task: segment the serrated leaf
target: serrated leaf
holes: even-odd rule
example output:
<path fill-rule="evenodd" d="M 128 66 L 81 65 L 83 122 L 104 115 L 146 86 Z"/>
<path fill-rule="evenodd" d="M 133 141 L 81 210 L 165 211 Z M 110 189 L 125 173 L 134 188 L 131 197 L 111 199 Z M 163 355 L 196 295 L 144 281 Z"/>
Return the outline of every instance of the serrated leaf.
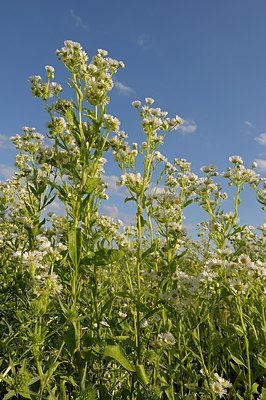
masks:
<path fill-rule="evenodd" d="M 104 350 L 104 356 L 107 356 L 112 358 L 118 362 L 127 370 L 131 372 L 135 372 L 135 370 L 136 370 L 134 366 L 127 358 L 123 350 L 119 344 L 115 344 L 117 345 L 107 345 Z"/>
<path fill-rule="evenodd" d="M 24 398 L 28 399 L 32 399 L 32 398 L 28 392 L 21 390 L 20 392 L 19 390 L 17 394 L 23 397 Z"/>

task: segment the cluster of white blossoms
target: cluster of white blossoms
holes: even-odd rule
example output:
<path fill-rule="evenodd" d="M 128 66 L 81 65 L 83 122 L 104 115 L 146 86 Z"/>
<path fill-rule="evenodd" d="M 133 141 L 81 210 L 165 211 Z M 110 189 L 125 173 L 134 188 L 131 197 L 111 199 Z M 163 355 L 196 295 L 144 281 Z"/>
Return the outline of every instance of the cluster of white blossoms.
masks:
<path fill-rule="evenodd" d="M 18 260 L 23 268 L 28 271 L 32 280 L 32 285 L 30 289 L 37 297 L 46 294 L 51 297 L 60 293 L 62 289 L 62 285 L 59 282 L 59 278 L 55 272 L 50 270 L 50 267 L 53 263 L 53 261 L 58 260 L 62 257 L 60 253 L 64 251 L 68 248 L 62 243 L 58 243 L 58 246 L 53 246 L 50 240 L 46 236 L 39 234 L 36 238 L 36 243 L 37 247 L 35 250 L 27 251 L 17 250 L 13 255 L 14 259 Z"/>
<path fill-rule="evenodd" d="M 119 130 L 120 123 L 119 119 L 113 116 L 108 114 L 104 114 L 103 116 L 103 120 L 106 126 L 106 129 L 110 132 L 118 132 Z"/>
<path fill-rule="evenodd" d="M 246 183 L 247 183 L 254 186 L 254 185 L 259 184 L 258 183 L 260 179 L 259 175 L 252 169 L 245 168 L 242 158 L 239 156 L 233 156 L 229 158 L 229 161 L 233 163 L 234 164 L 234 168 L 228 167 L 226 171 L 220 174 L 220 176 L 227 178 L 232 183 L 236 185 L 242 185 Z M 256 167 L 257 166 L 253 163 L 252 168 Z"/>
<path fill-rule="evenodd" d="M 227 394 L 228 388 L 229 390 L 232 386 L 232 384 L 228 381 L 221 377 L 216 373 L 213 374 L 213 378 L 210 382 L 210 387 L 212 392 L 220 398 Z"/>
<path fill-rule="evenodd" d="M 71 41 L 72 40 L 66 40 L 64 43 L 64 47 L 61 47 L 63 48 L 57 50 L 56 53 L 58 57 L 65 65 L 71 72 L 76 73 L 80 71 L 84 66 L 88 60 L 88 57 L 86 53 L 83 49 L 80 43 Z"/>
<path fill-rule="evenodd" d="M 16 135 L 11 137 L 10 139 L 17 149 L 28 153 L 33 154 L 37 152 L 42 148 L 44 136 L 36 131 L 35 128 L 25 127 L 23 127 L 23 134 L 19 135 L 20 134 L 16 134 Z"/>
<path fill-rule="evenodd" d="M 94 56 L 90 64 L 85 67 L 84 71 L 83 78 L 85 82 L 85 90 L 84 92 L 86 100 L 91 104 L 96 106 L 102 104 L 108 104 L 110 99 L 107 95 L 108 92 L 111 91 L 114 86 L 112 76 L 117 72 L 118 68 L 124 68 L 124 63 L 108 57 L 105 57 L 109 54 L 106 50 L 98 49 L 98 54 Z"/>
<path fill-rule="evenodd" d="M 47 127 L 52 135 L 62 135 L 65 131 L 67 128 L 67 124 L 64 118 L 62 117 L 53 117 L 51 121 L 47 125 Z"/>
<path fill-rule="evenodd" d="M 121 168 L 123 170 L 133 167 L 135 165 L 135 161 L 136 157 L 138 154 L 138 145 L 137 143 L 133 143 L 131 148 L 129 144 L 123 139 L 127 138 L 127 136 L 124 131 L 119 131 L 118 134 L 109 139 L 109 143 L 111 147 L 113 150 L 113 155 L 115 160 Z"/>
<path fill-rule="evenodd" d="M 148 182 L 146 182 L 139 172 L 137 173 L 126 173 L 120 176 L 118 183 L 119 186 L 125 186 L 132 192 L 137 194 L 148 187 Z"/>
<path fill-rule="evenodd" d="M 43 82 L 42 77 L 38 75 L 34 75 L 36 76 L 31 76 L 30 75 L 29 80 L 31 84 L 31 88 L 32 94 L 36 97 L 38 97 L 45 101 L 52 97 L 56 97 L 60 94 L 62 90 L 62 86 L 59 84 L 55 82 Z"/>
<path fill-rule="evenodd" d="M 170 131 L 177 128 L 181 124 L 184 122 L 182 118 L 177 115 L 173 118 L 166 118 L 168 113 L 168 112 L 162 110 L 158 107 L 154 108 L 150 106 L 154 103 L 154 99 L 148 97 L 145 100 L 146 104 L 141 107 L 141 102 L 137 100 L 132 103 L 133 107 L 138 109 L 142 118 L 142 126 L 145 133 L 150 133 L 158 130 L 165 131 Z"/>
<path fill-rule="evenodd" d="M 130 248 L 131 245 L 129 237 L 130 235 L 130 227 L 125 227 L 123 226 L 123 222 L 120 220 L 115 220 L 112 218 L 107 216 L 101 215 L 99 215 L 97 219 L 97 223 L 100 231 L 102 232 L 104 236 L 110 240 L 110 243 L 112 240 L 116 242 L 116 245 L 122 248 Z"/>

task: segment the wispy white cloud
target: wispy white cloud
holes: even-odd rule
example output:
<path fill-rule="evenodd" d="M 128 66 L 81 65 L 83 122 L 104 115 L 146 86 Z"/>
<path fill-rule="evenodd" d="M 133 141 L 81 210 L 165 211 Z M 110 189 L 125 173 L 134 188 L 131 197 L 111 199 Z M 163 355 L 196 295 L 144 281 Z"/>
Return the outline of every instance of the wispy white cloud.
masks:
<path fill-rule="evenodd" d="M 249 128 L 254 129 L 255 127 L 254 126 L 250 121 L 246 120 L 245 122 L 244 120 L 244 124 Z"/>
<path fill-rule="evenodd" d="M 115 220 L 120 220 L 126 225 L 132 225 L 135 221 L 135 215 L 119 210 L 119 208 L 114 204 L 110 205 L 104 205 L 100 208 L 100 212 L 102 216 L 103 215 L 113 218 Z"/>
<path fill-rule="evenodd" d="M 103 178 L 104 182 L 108 185 L 107 193 L 110 195 L 114 195 L 122 197 L 126 197 L 125 196 L 124 188 L 117 185 L 119 178 L 118 176 L 114 175 L 104 175 Z"/>
<path fill-rule="evenodd" d="M 179 125 L 178 130 L 179 130 L 184 133 L 194 133 L 197 129 L 197 124 L 192 120 L 185 120 L 183 124 Z"/>
<path fill-rule="evenodd" d="M 119 213 L 119 211 L 116 205 L 105 205 L 103 206 L 102 207 L 102 213 L 107 216 L 116 219 L 118 217 Z"/>
<path fill-rule="evenodd" d="M 0 148 L 3 149 L 12 149 L 14 148 L 11 143 L 10 140 L 9 136 L 2 134 L 0 134 Z"/>
<path fill-rule="evenodd" d="M 142 34 L 138 36 L 137 41 L 138 46 L 143 48 L 144 46 L 145 48 L 148 43 L 148 35 L 146 34 Z"/>
<path fill-rule="evenodd" d="M 117 80 L 115 80 L 114 83 L 116 89 L 118 90 L 119 94 L 123 95 L 127 95 L 129 96 L 135 94 L 135 90 L 121 82 Z"/>
<path fill-rule="evenodd" d="M 262 145 L 266 145 L 266 133 L 261 133 L 259 136 L 255 137 L 255 139 L 258 143 Z"/>
<path fill-rule="evenodd" d="M 70 13 L 74 21 L 76 26 L 81 28 L 87 30 L 87 25 L 83 22 L 81 17 L 75 14 L 73 10 L 71 8 Z"/>
<path fill-rule="evenodd" d="M 7 166 L 9 165 L 3 164 L 1 162 L 0 167 L 0 176 L 5 179 L 10 179 L 14 174 L 16 170 L 15 167 Z"/>
<path fill-rule="evenodd" d="M 266 172 L 266 159 L 256 159 L 255 162 L 256 160 L 258 170 L 264 172 Z"/>
<path fill-rule="evenodd" d="M 56 212 L 65 213 L 64 204 L 59 200 L 58 199 L 54 200 L 50 205 L 47 206 L 46 212 L 49 208 L 49 211 Z"/>

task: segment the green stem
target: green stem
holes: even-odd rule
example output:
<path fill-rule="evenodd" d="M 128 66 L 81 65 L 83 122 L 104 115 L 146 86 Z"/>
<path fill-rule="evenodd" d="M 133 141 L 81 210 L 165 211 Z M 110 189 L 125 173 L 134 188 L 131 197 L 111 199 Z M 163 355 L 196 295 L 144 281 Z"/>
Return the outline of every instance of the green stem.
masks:
<path fill-rule="evenodd" d="M 240 318 L 241 326 L 244 333 L 244 343 L 246 355 L 246 359 L 248 376 L 248 387 L 249 399 L 252 400 L 253 400 L 252 389 L 252 373 L 250 360 L 249 347 L 249 341 L 248 339 L 246 326 L 244 321 L 242 305 L 241 304 L 240 298 L 238 296 L 237 301 L 237 306 Z"/>

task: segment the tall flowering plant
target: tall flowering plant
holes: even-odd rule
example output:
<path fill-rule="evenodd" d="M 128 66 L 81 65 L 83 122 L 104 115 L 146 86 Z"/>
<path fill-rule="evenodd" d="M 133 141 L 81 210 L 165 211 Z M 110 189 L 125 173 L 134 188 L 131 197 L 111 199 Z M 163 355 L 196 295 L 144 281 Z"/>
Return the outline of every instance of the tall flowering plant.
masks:
<path fill-rule="evenodd" d="M 265 283 L 266 275 L 266 227 L 263 223 L 257 228 L 240 224 L 238 213 L 242 192 L 247 185 L 254 190 L 261 207 L 265 210 L 265 180 L 255 172 L 256 165 L 246 169 L 240 156 L 230 157 L 231 166 L 220 174 L 213 165 L 201 167 L 202 177 L 193 173 L 188 160 L 175 158 L 172 164 L 159 150 L 168 133 L 179 128 L 183 121 L 179 116 L 171 118 L 148 97 L 143 104 L 138 100 L 132 103 L 140 117 L 144 138 L 142 143 L 128 144 L 126 132 L 120 130 L 120 121 L 107 112 L 115 75 L 124 64 L 109 57 L 107 51 L 100 49 L 91 61 L 79 43 L 68 41 L 55 53 L 69 72 L 69 84 L 74 98 L 62 98 L 63 86 L 54 81 L 55 73 L 53 66 L 45 66 L 46 77 L 30 76 L 32 94 L 42 100 L 49 117 L 45 136 L 26 126 L 22 134 L 11 138 L 18 151 L 16 159 L 17 170 L 11 180 L 0 183 L 0 258 L 1 278 L 0 333 L 0 394 L 3 399 L 133 399 L 266 399 L 265 351 L 266 345 Z M 127 192 L 125 202 L 131 202 L 135 208 L 135 221 L 129 226 L 100 213 L 100 204 L 108 199 L 104 177 L 105 156 L 110 150 L 121 173 L 116 182 Z M 198 206 L 207 216 L 198 226 L 198 236 L 190 235 L 184 220 L 191 205 Z M 223 180 L 235 189 L 231 212 L 225 212 L 223 206 L 227 196 L 223 188 Z"/>

